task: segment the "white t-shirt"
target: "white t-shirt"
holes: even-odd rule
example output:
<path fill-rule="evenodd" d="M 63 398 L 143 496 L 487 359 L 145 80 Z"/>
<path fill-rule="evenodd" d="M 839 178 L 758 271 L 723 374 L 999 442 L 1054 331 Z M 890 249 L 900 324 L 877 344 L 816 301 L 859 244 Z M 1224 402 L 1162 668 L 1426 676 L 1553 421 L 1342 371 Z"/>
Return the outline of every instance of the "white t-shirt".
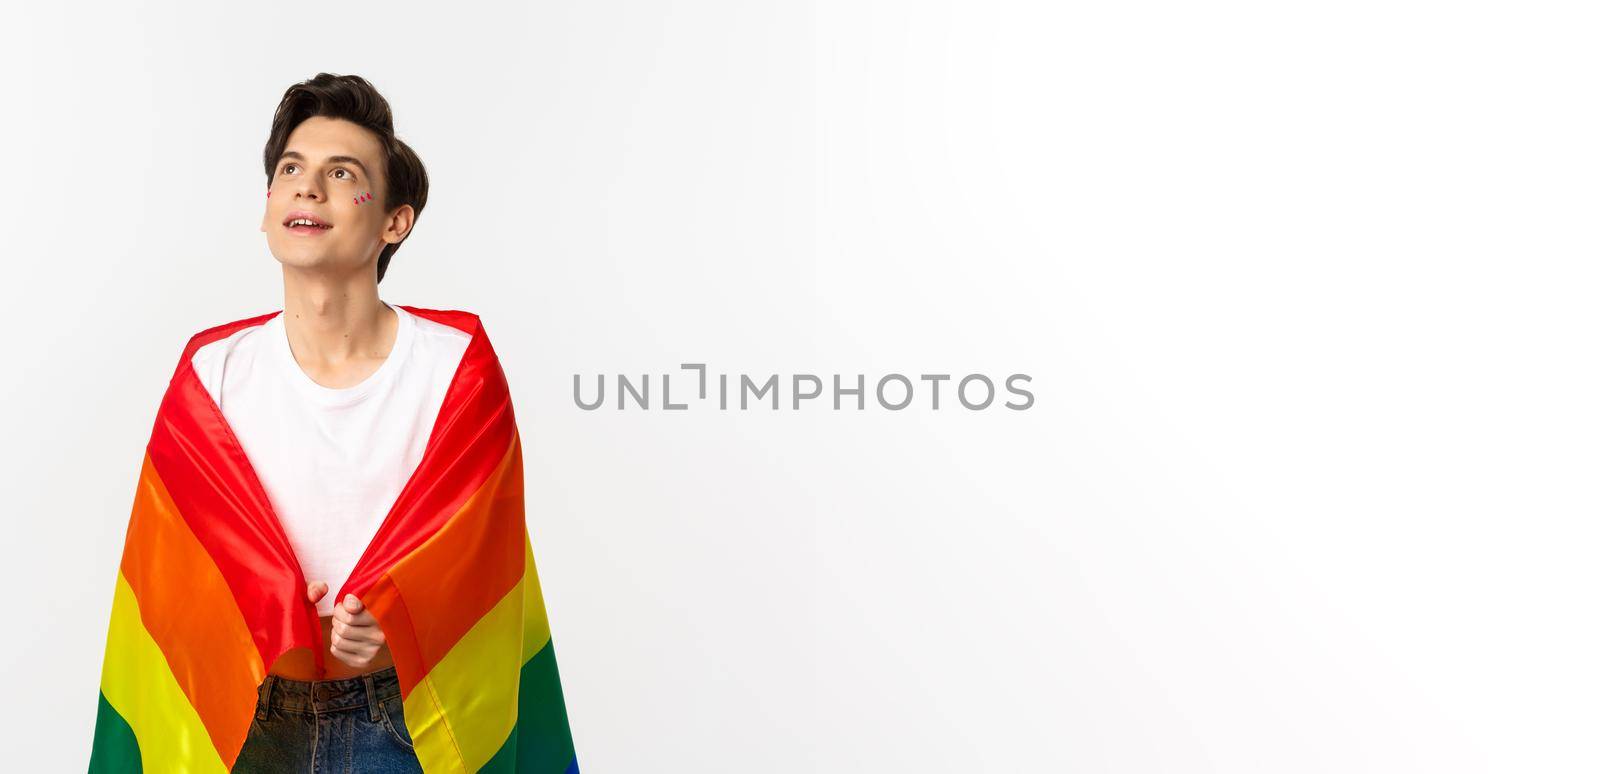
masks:
<path fill-rule="evenodd" d="M 447 390 L 471 338 L 468 333 L 385 304 L 399 315 L 394 346 L 384 363 L 360 384 L 335 390 L 316 383 L 299 366 L 289 345 L 282 314 L 199 348 L 191 359 L 198 377 L 222 411 L 257 474 L 299 560 L 307 582 L 326 581 L 329 591 L 316 605 L 319 615 L 332 616 L 337 594 L 418 465 Z"/>

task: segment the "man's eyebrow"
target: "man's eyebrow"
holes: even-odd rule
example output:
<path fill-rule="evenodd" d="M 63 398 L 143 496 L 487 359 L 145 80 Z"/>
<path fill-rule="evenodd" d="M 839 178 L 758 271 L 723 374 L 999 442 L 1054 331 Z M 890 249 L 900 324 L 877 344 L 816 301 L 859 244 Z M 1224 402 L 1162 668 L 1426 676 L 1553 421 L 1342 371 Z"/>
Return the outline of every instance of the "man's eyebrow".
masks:
<path fill-rule="evenodd" d="M 351 164 L 359 168 L 366 177 L 371 178 L 371 174 L 365 166 L 359 159 L 349 156 L 336 155 L 328 157 L 325 161 L 327 163 L 346 163 Z M 291 159 L 304 161 L 304 156 L 295 151 L 286 151 L 280 155 L 280 162 L 284 159 Z"/>

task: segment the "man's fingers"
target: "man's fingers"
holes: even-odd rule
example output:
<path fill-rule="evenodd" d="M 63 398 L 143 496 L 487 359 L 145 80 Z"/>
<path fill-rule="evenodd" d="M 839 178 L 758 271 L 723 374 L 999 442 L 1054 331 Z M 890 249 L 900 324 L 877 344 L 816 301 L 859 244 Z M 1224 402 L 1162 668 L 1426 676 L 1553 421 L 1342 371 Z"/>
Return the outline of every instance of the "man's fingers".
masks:
<path fill-rule="evenodd" d="M 333 615 L 336 619 L 348 621 L 359 620 L 365 615 L 371 617 L 365 613 L 365 609 L 359 598 L 347 593 L 343 601 L 334 605 Z"/>
<path fill-rule="evenodd" d="M 328 593 L 329 587 L 327 583 L 322 581 L 316 581 L 308 584 L 307 591 L 307 596 L 310 602 L 314 604 L 318 602 L 324 596 Z"/>
<path fill-rule="evenodd" d="M 350 613 L 341 606 L 336 606 L 331 620 L 334 626 L 339 626 L 365 628 L 376 628 L 378 624 L 375 618 L 369 613 Z"/>
<path fill-rule="evenodd" d="M 338 660 L 352 667 L 363 667 L 370 663 L 378 651 L 378 647 L 369 643 L 360 642 L 334 634 L 329 650 Z"/>
<path fill-rule="evenodd" d="M 352 667 L 362 667 L 371 659 L 353 648 L 349 644 L 336 641 L 329 649 L 330 653 L 342 662 Z"/>
<path fill-rule="evenodd" d="M 385 641 L 381 628 L 377 626 L 375 620 L 370 620 L 364 623 L 359 620 L 353 623 L 338 621 L 334 622 L 331 629 L 333 637 L 341 640 L 362 643 L 368 643 L 380 645 Z"/>
<path fill-rule="evenodd" d="M 355 653 L 359 646 L 358 642 L 354 641 L 351 637 L 335 632 L 331 635 L 330 642 L 332 649 L 342 651 L 349 653 Z"/>
<path fill-rule="evenodd" d="M 363 643 L 346 636 L 342 636 L 335 633 L 331 639 L 330 649 L 335 652 L 341 652 L 350 655 L 361 655 L 363 648 Z"/>

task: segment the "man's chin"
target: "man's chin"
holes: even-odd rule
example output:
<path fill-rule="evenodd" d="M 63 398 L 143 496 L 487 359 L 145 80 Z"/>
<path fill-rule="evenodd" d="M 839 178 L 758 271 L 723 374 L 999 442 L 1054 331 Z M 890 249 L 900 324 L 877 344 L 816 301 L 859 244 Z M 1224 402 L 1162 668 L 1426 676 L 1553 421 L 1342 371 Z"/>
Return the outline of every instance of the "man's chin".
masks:
<path fill-rule="evenodd" d="M 336 257 L 322 251 L 285 250 L 273 252 L 274 256 L 284 268 L 305 271 L 331 270 L 339 266 L 342 262 Z"/>

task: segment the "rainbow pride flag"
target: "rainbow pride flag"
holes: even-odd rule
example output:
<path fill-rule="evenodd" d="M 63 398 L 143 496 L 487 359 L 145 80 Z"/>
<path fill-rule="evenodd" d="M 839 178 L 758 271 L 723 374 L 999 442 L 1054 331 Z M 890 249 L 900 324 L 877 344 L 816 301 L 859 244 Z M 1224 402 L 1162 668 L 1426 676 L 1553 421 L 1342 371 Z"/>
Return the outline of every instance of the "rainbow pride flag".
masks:
<path fill-rule="evenodd" d="M 290 543 L 234 433 L 194 372 L 189 359 L 199 347 L 270 318 L 276 311 L 204 330 L 190 338 L 164 396 L 141 468 L 115 586 L 89 772 L 204 772 L 232 770 L 254 717 L 258 688 L 276 658 L 293 648 L 311 648 L 320 674 L 326 658 L 316 611 Z M 408 729 L 425 772 L 530 772 L 560 774 L 578 771 L 553 645 L 525 519 L 520 440 L 503 371 L 477 314 L 403 306 L 413 314 L 467 331 L 472 337 L 437 416 L 423 457 L 336 599 L 355 593 L 379 621 L 396 664 Z"/>

